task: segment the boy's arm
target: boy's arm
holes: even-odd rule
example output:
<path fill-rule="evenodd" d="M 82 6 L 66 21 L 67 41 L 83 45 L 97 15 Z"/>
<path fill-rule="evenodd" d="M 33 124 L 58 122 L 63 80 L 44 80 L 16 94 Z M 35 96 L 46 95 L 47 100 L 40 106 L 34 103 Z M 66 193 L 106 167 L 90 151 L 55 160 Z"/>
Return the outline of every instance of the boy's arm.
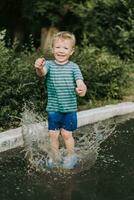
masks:
<path fill-rule="evenodd" d="M 87 90 L 87 86 L 85 84 L 83 80 L 79 79 L 77 80 L 76 81 L 76 86 L 77 84 L 76 90 L 77 94 L 82 97 L 85 96 Z"/>
<path fill-rule="evenodd" d="M 37 75 L 41 77 L 46 75 L 47 71 L 45 67 L 43 66 L 45 66 L 45 62 L 46 62 L 44 58 L 39 58 L 35 61 L 35 65 L 33 66 L 35 66 Z"/>

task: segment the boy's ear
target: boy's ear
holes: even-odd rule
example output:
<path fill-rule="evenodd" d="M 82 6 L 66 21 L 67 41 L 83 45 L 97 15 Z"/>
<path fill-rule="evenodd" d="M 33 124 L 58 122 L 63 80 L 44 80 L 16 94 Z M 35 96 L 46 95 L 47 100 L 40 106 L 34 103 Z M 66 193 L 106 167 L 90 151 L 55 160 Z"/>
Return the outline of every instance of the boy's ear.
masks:
<path fill-rule="evenodd" d="M 74 53 L 75 49 L 76 48 L 72 48 L 71 55 Z"/>

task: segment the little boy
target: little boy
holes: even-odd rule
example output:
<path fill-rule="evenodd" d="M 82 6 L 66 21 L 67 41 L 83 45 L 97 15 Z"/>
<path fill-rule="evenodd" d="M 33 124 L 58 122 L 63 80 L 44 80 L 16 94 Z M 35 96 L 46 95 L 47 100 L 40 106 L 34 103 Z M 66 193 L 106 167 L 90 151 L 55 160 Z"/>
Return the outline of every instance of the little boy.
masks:
<path fill-rule="evenodd" d="M 74 151 L 74 140 L 72 132 L 77 129 L 77 106 L 76 93 L 81 97 L 85 95 L 87 89 L 85 84 L 83 81 L 83 77 L 79 68 L 77 64 L 69 60 L 70 56 L 74 53 L 75 47 L 75 36 L 69 32 L 63 31 L 58 33 L 53 37 L 52 44 L 52 52 L 55 60 L 45 60 L 44 58 L 40 58 L 36 60 L 35 65 L 36 71 L 39 76 L 46 76 L 47 83 L 48 97 L 47 107 L 46 109 L 48 113 L 48 127 L 50 139 L 51 148 L 53 157 L 57 157 L 59 150 L 59 133 L 63 137 L 67 151 L 67 155 L 64 159 L 63 163 L 63 167 L 69 169 L 73 168 L 77 162 L 77 158 Z M 51 157 L 48 162 L 49 166 L 52 167 L 54 166 L 54 161 Z"/>

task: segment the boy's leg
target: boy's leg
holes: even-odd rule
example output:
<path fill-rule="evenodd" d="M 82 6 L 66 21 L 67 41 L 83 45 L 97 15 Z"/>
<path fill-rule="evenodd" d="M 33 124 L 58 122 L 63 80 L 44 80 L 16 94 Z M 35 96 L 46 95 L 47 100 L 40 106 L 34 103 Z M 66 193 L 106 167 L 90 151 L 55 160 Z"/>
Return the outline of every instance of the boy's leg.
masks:
<path fill-rule="evenodd" d="M 67 149 L 68 156 L 70 156 L 74 154 L 74 146 L 75 144 L 74 139 L 72 135 L 72 132 L 70 131 L 64 130 L 66 129 L 61 129 L 61 134 L 64 140 L 65 144 L 65 145 Z"/>
<path fill-rule="evenodd" d="M 67 112 L 69 113 L 65 113 L 64 116 L 62 125 L 61 134 L 63 138 L 67 149 L 68 155 L 69 156 L 73 155 L 74 153 L 74 148 L 75 142 L 73 137 L 72 132 L 73 131 L 77 129 L 77 113 L 75 112 Z"/>
<path fill-rule="evenodd" d="M 50 151 L 51 157 L 56 158 L 57 158 L 57 157 L 59 154 L 59 142 L 60 126 L 60 117 L 61 119 L 59 112 L 48 112 L 48 127 L 49 131 L 50 141 L 51 153 Z"/>
<path fill-rule="evenodd" d="M 59 135 L 60 131 L 59 130 L 55 131 L 51 130 L 49 132 L 50 140 L 51 152 L 54 158 L 56 158 L 59 154 Z"/>
<path fill-rule="evenodd" d="M 68 169 L 72 169 L 76 166 L 77 162 L 77 157 L 75 153 L 74 152 L 74 142 L 75 144 L 74 139 L 72 135 L 72 132 L 68 131 L 64 129 L 62 129 L 61 132 L 63 139 L 64 139 L 68 154 L 67 155 L 64 159 L 63 166 L 63 168 Z"/>

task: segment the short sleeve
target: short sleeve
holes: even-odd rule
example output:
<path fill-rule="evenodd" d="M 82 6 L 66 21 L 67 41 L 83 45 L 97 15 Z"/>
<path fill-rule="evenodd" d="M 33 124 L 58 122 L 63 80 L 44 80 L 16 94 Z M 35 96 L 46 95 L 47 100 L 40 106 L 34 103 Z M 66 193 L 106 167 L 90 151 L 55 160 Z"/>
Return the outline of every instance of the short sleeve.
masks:
<path fill-rule="evenodd" d="M 46 75 L 49 71 L 50 67 L 50 61 L 47 60 L 44 66 L 44 68 L 46 72 Z"/>
<path fill-rule="evenodd" d="M 74 63 L 73 68 L 73 72 L 75 80 L 75 81 L 81 79 L 79 80 L 83 80 L 83 76 L 80 69 L 78 65 Z"/>

